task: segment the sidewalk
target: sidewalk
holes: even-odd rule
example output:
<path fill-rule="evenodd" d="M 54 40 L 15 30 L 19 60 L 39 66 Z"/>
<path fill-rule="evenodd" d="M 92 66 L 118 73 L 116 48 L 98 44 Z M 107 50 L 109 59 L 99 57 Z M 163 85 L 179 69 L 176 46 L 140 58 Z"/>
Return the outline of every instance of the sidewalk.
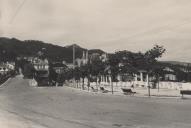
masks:
<path fill-rule="evenodd" d="M 151 96 L 160 97 L 179 97 L 177 98 L 181 97 L 180 90 L 166 89 L 158 89 L 160 90 L 156 89 L 150 89 L 150 94 Z M 139 88 L 135 89 L 137 93 L 137 95 L 141 95 L 148 96 L 148 89 L 146 88 L 142 89 L 144 88 Z"/>
<path fill-rule="evenodd" d="M 150 89 L 150 97 L 166 98 L 181 98 L 180 90 L 170 89 Z M 107 93 L 103 93 L 99 90 L 96 92 L 94 92 L 91 88 L 90 86 L 89 90 L 88 92 L 87 88 L 84 90 L 80 89 L 82 88 L 76 88 L 75 86 L 75 88 L 72 86 L 67 86 L 65 87 L 73 88 L 73 89 L 89 93 L 97 94 L 110 95 L 124 96 L 128 96 L 129 95 L 124 95 L 121 89 L 122 88 L 114 88 L 114 92 L 112 95 L 111 88 L 109 87 L 105 87 L 106 91 L 107 89 L 108 91 Z M 133 91 L 137 92 L 133 95 L 136 97 L 149 97 L 148 92 L 148 88 L 134 88 Z"/>

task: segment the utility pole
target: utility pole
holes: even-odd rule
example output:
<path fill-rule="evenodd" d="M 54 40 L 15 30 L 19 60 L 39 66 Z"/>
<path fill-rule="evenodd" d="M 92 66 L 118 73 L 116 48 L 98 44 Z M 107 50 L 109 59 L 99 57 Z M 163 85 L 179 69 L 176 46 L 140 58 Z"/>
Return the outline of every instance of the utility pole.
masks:
<path fill-rule="evenodd" d="M 114 90 L 113 90 L 113 82 L 111 77 L 111 90 L 113 95 L 114 94 Z M 112 76 L 111 76 L 112 77 Z"/>
<path fill-rule="evenodd" d="M 148 93 L 149 98 L 150 96 L 150 87 L 151 89 L 149 82 L 149 73 L 147 73 L 147 81 Z"/>
<path fill-rule="evenodd" d="M 159 93 L 160 86 L 160 82 L 161 78 L 158 74 L 158 83 L 157 81 L 158 85 L 158 91 Z"/>

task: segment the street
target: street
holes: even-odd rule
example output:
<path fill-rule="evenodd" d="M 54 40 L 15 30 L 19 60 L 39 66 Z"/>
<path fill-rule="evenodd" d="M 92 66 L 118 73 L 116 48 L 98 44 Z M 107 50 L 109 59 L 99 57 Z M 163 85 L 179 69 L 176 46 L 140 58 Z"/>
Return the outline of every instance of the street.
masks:
<path fill-rule="evenodd" d="M 3 128 L 133 128 L 191 128 L 191 121 L 190 123 L 191 115 L 190 109 L 191 103 L 191 99 L 181 100 L 183 99 L 166 99 L 141 97 L 125 96 L 119 96 L 105 95 L 85 92 L 70 88 L 71 87 L 33 87 L 29 86 L 29 79 L 24 79 L 20 76 L 16 76 L 7 82 L 4 86 L 0 87 L 0 127 Z"/>

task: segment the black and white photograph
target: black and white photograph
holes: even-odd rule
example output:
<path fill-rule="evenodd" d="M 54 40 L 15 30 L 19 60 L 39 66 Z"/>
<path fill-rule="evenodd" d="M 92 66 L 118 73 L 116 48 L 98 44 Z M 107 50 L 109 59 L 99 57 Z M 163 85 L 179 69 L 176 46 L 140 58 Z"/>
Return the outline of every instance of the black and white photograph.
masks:
<path fill-rule="evenodd" d="M 191 0 L 0 0 L 0 128 L 191 128 L 191 14 Z"/>

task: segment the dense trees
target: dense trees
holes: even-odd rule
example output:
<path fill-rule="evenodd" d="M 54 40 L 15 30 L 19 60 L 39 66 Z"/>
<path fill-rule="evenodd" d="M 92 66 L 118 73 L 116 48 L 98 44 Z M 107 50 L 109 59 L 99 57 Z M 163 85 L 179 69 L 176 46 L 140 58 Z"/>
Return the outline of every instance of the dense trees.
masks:
<path fill-rule="evenodd" d="M 84 90 L 84 79 L 87 77 L 88 81 L 92 80 L 96 82 L 99 82 L 101 76 L 109 75 L 110 76 L 112 81 L 117 81 L 117 75 L 120 74 L 127 74 L 133 78 L 133 75 L 137 73 L 139 70 L 143 70 L 147 71 L 147 73 L 155 77 L 157 82 L 162 74 L 164 66 L 160 65 L 160 63 L 158 63 L 157 59 L 161 57 L 165 50 L 162 46 L 155 45 L 152 49 L 149 50 L 144 53 L 138 52 L 139 53 L 135 53 L 128 51 L 119 51 L 113 54 L 109 54 L 108 59 L 107 61 L 102 61 L 99 57 L 99 56 L 90 57 L 89 60 L 88 64 L 84 65 L 80 67 L 76 67 L 75 69 L 71 70 L 73 77 L 78 81 L 81 77 L 82 79 L 83 87 L 82 87 Z"/>
<path fill-rule="evenodd" d="M 162 55 L 165 51 L 165 49 L 161 46 L 156 45 L 151 49 L 144 53 L 138 52 L 139 53 L 134 53 L 129 51 L 123 50 L 125 51 L 119 51 L 113 54 L 109 54 L 108 59 L 107 61 L 102 61 L 99 56 L 90 56 L 87 64 L 80 67 L 76 67 L 73 69 L 71 69 L 66 72 L 62 75 L 63 79 L 69 79 L 73 78 L 78 82 L 81 77 L 82 81 L 82 87 L 84 90 L 84 79 L 87 78 L 88 80 L 88 86 L 90 81 L 94 81 L 98 84 L 100 81 L 100 76 L 104 76 L 107 75 L 111 76 L 111 81 L 117 81 L 117 75 L 120 74 L 127 74 L 133 78 L 133 75 L 137 73 L 140 70 L 146 70 L 148 74 L 155 76 L 157 80 L 161 74 L 163 67 L 158 64 L 160 63 L 157 63 L 157 58 L 161 57 Z"/>

